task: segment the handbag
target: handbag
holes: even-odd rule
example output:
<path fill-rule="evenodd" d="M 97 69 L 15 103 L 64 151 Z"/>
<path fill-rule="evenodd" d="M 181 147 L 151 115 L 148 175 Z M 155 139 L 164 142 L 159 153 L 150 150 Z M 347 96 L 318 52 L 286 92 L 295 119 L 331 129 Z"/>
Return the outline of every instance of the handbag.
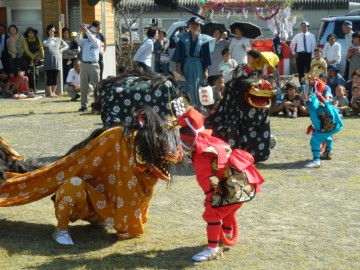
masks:
<path fill-rule="evenodd" d="M 247 175 L 244 171 L 238 171 L 234 169 L 230 169 L 231 173 L 228 177 L 221 180 L 219 182 L 215 189 L 214 195 L 212 197 L 212 206 L 214 208 L 228 205 L 233 204 L 241 203 L 250 201 L 255 197 L 256 191 L 255 186 L 249 183 Z"/>
<path fill-rule="evenodd" d="M 160 63 L 162 64 L 166 64 L 170 62 L 170 55 L 167 53 L 162 52 L 161 54 L 160 52 Z"/>

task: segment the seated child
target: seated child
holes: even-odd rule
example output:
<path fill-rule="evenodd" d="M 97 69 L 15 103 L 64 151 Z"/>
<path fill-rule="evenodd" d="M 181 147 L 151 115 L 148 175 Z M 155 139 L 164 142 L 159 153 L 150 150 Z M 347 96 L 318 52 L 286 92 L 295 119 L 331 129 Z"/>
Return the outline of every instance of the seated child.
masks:
<path fill-rule="evenodd" d="M 214 86 L 212 87 L 213 91 L 213 96 L 215 103 L 212 105 L 204 106 L 208 115 L 209 115 L 216 111 L 218 107 L 220 101 L 222 100 L 223 96 L 223 92 L 225 88 L 225 81 L 223 76 L 221 75 L 217 75 L 215 76 L 214 77 Z"/>
<path fill-rule="evenodd" d="M 321 93 L 323 97 L 324 97 L 326 101 L 332 100 L 333 98 L 333 97 L 330 86 L 327 84 L 328 80 L 328 78 L 326 74 L 325 73 L 321 73 L 318 78 L 323 82 L 326 86 L 325 90 Z"/>
<path fill-rule="evenodd" d="M 351 106 L 354 115 L 358 115 L 360 112 L 360 87 L 356 86 L 352 88 L 352 94 L 353 96 L 351 100 Z"/>
<path fill-rule="evenodd" d="M 225 83 L 231 80 L 232 78 L 233 73 L 237 65 L 238 65 L 236 61 L 235 60 L 230 58 L 230 51 L 227 47 L 222 50 L 222 56 L 223 60 L 220 62 L 219 67 L 219 75 L 220 73 L 223 77 L 225 81 Z"/>
<path fill-rule="evenodd" d="M 69 48 L 72 52 L 72 54 L 68 56 L 68 58 L 67 65 L 71 65 L 77 60 L 77 56 L 81 50 L 79 45 L 75 39 L 77 34 L 76 32 L 71 32 L 70 37 L 71 40 Z"/>
<path fill-rule="evenodd" d="M 309 73 L 312 79 L 317 78 L 319 78 L 319 75 L 322 73 L 327 73 L 327 63 L 322 57 L 322 49 L 320 48 L 316 48 L 314 51 L 315 56 L 310 65 L 310 69 Z"/>
<path fill-rule="evenodd" d="M 283 110 L 286 117 L 293 118 L 297 118 L 298 107 L 300 106 L 300 96 L 297 92 L 296 94 L 297 87 L 294 83 L 291 82 L 287 83 L 285 87 L 287 93 L 284 95 L 283 100 L 284 110 Z"/>
<path fill-rule="evenodd" d="M 331 64 L 332 65 L 328 65 L 327 70 L 328 70 L 327 73 L 328 78 L 327 79 L 327 85 L 329 85 L 331 89 L 333 97 L 334 96 L 336 95 L 336 87 L 339 85 L 343 85 L 344 87 L 346 82 L 339 72 L 339 71 L 335 66 Z"/>
<path fill-rule="evenodd" d="M 309 112 L 307 107 L 306 104 L 306 100 L 308 96 L 309 93 L 306 93 L 307 89 L 306 90 L 307 85 L 305 84 L 304 83 L 301 87 L 300 101 L 300 105 L 298 109 L 298 115 L 301 116 L 309 116 Z"/>
<path fill-rule="evenodd" d="M 284 109 L 282 94 L 281 88 L 277 86 L 274 75 L 272 74 L 270 74 L 267 78 L 273 89 L 277 89 L 277 95 L 272 98 L 272 103 L 269 110 L 269 114 L 272 116 L 277 115 Z"/>
<path fill-rule="evenodd" d="M 31 98 L 35 97 L 32 89 L 30 89 L 29 84 L 29 80 L 27 76 L 25 76 L 25 71 L 21 70 L 18 71 L 18 75 L 16 78 L 15 87 L 15 91 L 12 97 L 15 99 L 20 99 Z"/>
<path fill-rule="evenodd" d="M 16 78 L 13 73 L 10 73 L 8 78 L 7 81 L 5 88 L 5 93 L 4 91 L 3 96 L 7 98 L 12 97 L 14 93 L 16 90 Z"/>
<path fill-rule="evenodd" d="M 344 86 L 340 85 L 339 84 L 336 88 L 336 95 L 333 100 L 332 103 L 334 106 L 338 108 L 340 114 L 347 115 L 349 107 L 349 101 L 345 95 L 346 91 Z"/>

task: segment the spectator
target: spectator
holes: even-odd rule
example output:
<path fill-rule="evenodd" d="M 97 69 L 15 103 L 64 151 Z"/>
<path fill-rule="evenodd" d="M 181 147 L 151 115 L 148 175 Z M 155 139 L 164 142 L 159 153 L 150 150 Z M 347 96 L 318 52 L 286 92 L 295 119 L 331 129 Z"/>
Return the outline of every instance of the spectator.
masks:
<path fill-rule="evenodd" d="M 32 89 L 30 89 L 29 84 L 29 80 L 27 76 L 25 76 L 25 71 L 23 70 L 19 70 L 18 73 L 17 77 L 15 79 L 15 89 L 12 98 L 17 99 L 23 99 L 30 98 L 34 98 L 35 96 Z"/>
<path fill-rule="evenodd" d="M 7 80 L 5 88 L 5 91 L 3 93 L 3 97 L 8 98 L 13 96 L 13 95 L 16 91 L 16 75 L 15 77 L 14 73 L 10 73 L 7 79 L 5 74 L 4 76 L 3 74 L 4 81 Z"/>
<path fill-rule="evenodd" d="M 336 87 L 339 85 L 345 86 L 345 81 L 343 77 L 337 72 L 339 71 L 334 64 L 329 64 L 327 68 L 328 73 L 327 71 L 328 78 L 327 83 L 330 87 L 332 92 L 332 95 L 335 96 L 336 92 Z"/>
<path fill-rule="evenodd" d="M 57 88 L 57 79 L 60 68 L 61 70 L 60 61 L 60 54 L 68 48 L 68 46 L 66 42 L 60 38 L 55 37 L 56 30 L 54 25 L 51 24 L 47 26 L 46 31 L 47 39 L 43 41 L 44 51 L 44 68 L 46 75 L 47 81 L 46 79 L 47 92 L 48 96 L 52 98 L 57 98 L 56 92 Z"/>
<path fill-rule="evenodd" d="M 3 67 L 3 69 L 8 75 L 9 71 L 9 65 L 8 60 L 9 54 L 8 56 L 7 40 L 9 37 L 7 34 L 6 28 L 5 25 L 1 24 L 0 25 L 0 57 Z"/>
<path fill-rule="evenodd" d="M 24 51 L 23 43 L 24 37 L 18 33 L 18 29 L 15 25 L 11 25 L 8 27 L 8 31 L 10 35 L 8 39 L 7 40 L 7 45 L 9 56 L 8 60 L 9 68 L 9 72 L 12 73 L 17 74 L 18 70 L 21 68 L 22 64 L 23 57 Z"/>
<path fill-rule="evenodd" d="M 333 100 L 332 103 L 334 106 L 338 108 L 340 114 L 345 115 L 349 114 L 348 113 L 349 105 L 349 101 L 345 95 L 346 91 L 344 86 L 340 85 L 339 84 L 336 88 L 336 95 Z"/>
<path fill-rule="evenodd" d="M 185 85 L 185 90 L 191 101 L 196 106 L 200 108 L 202 107 L 199 96 L 198 90 L 200 86 L 208 77 L 208 68 L 211 64 L 210 48 L 209 43 L 215 40 L 211 37 L 201 33 L 200 25 L 204 25 L 204 22 L 200 18 L 193 16 L 187 22 L 190 28 L 190 32 L 188 33 L 180 34 L 177 36 L 178 40 L 175 51 L 172 57 L 172 61 L 176 62 L 176 70 L 180 75 L 185 77 L 186 80 Z"/>
<path fill-rule="evenodd" d="M 209 67 L 209 76 L 208 81 L 210 85 L 213 85 L 214 77 L 214 76 L 218 75 L 219 67 L 220 62 L 223 60 L 222 57 L 222 51 L 229 46 L 229 44 L 227 40 L 222 39 L 222 30 L 219 28 L 215 28 L 213 32 L 213 37 L 216 41 L 214 50 L 211 53 L 211 64 Z"/>
<path fill-rule="evenodd" d="M 62 30 L 62 37 L 64 41 L 68 44 L 69 48 L 62 53 L 63 71 L 63 80 L 65 85 L 67 77 L 67 76 L 70 69 L 73 68 L 73 61 L 76 61 L 77 57 L 81 50 L 79 45 L 75 39 L 77 34 L 76 32 L 71 32 L 70 34 L 70 30 L 66 27 L 65 26 Z"/>
<path fill-rule="evenodd" d="M 296 93 L 297 86 L 294 83 L 291 82 L 287 83 L 285 87 L 286 89 L 286 93 L 283 98 L 284 112 L 285 116 L 289 118 L 297 118 L 298 107 L 300 106 L 300 95 Z"/>
<path fill-rule="evenodd" d="M 351 80 L 347 81 L 345 84 L 346 94 L 347 98 L 351 101 L 352 97 L 352 91 L 353 87 L 358 86 L 360 86 L 360 69 L 359 69 L 355 71 L 351 74 Z"/>
<path fill-rule="evenodd" d="M 313 58 L 316 45 L 316 40 L 314 35 L 308 31 L 310 24 L 306 21 L 302 21 L 300 24 L 301 29 L 301 33 L 295 35 L 290 44 L 291 50 L 296 59 L 296 64 L 299 76 L 299 80 L 300 84 L 304 84 L 303 80 L 305 72 L 309 72 L 310 70 L 311 59 Z"/>
<path fill-rule="evenodd" d="M 24 57 L 23 67 L 25 71 L 25 73 L 29 78 L 29 87 L 33 89 L 35 85 L 34 78 L 35 74 L 35 81 L 39 77 L 37 68 L 35 71 L 36 75 L 31 67 L 39 65 L 44 57 L 44 51 L 41 39 L 37 36 L 38 32 L 37 30 L 31 27 L 28 27 L 25 32 L 24 35 L 23 47 L 25 52 Z"/>
<path fill-rule="evenodd" d="M 350 21 L 344 21 L 342 25 L 342 30 L 344 34 L 345 38 L 345 42 L 346 50 L 347 52 L 348 50 L 352 44 L 352 33 L 353 35 L 352 26 L 352 22 Z M 349 73 L 349 62 L 346 58 L 346 66 L 345 70 L 344 77 L 345 80 L 349 80 L 349 75 L 352 75 L 350 74 Z"/>
<path fill-rule="evenodd" d="M 101 41 L 96 38 L 96 28 L 92 26 L 89 29 L 84 26 L 83 25 L 77 35 L 76 40 L 82 48 L 82 59 L 83 61 L 81 65 L 80 82 L 81 102 L 81 106 L 79 111 L 83 112 L 87 110 L 88 100 L 89 86 L 90 81 L 94 90 L 99 81 L 99 74 L 100 70 L 98 62 L 99 62 L 99 54 L 101 45 Z M 82 35 L 86 35 L 86 38 L 80 36 Z"/>
<path fill-rule="evenodd" d="M 155 41 L 154 46 L 154 71 L 157 72 L 162 73 L 169 74 L 169 66 L 170 58 L 168 50 L 169 46 L 169 41 L 166 37 L 166 29 L 161 27 L 158 30 L 158 39 Z"/>
<path fill-rule="evenodd" d="M 244 37 L 243 36 L 243 29 L 239 26 L 234 29 L 234 31 L 235 37 L 230 40 L 229 45 L 230 53 L 233 58 L 237 63 L 239 65 L 244 65 L 248 63 L 247 53 L 251 48 L 250 42 L 248 38 Z"/>
<path fill-rule="evenodd" d="M 281 88 L 277 85 L 274 74 L 270 74 L 267 78 L 272 87 L 272 88 L 277 90 L 277 93 L 272 100 L 272 101 L 271 105 L 269 109 L 269 113 L 272 117 L 273 116 L 280 114 L 278 113 L 284 110 L 283 100 Z"/>
<path fill-rule="evenodd" d="M 325 61 L 326 61 L 328 65 L 330 64 L 335 65 L 339 64 L 341 60 L 341 46 L 340 44 L 336 42 L 337 38 L 338 37 L 334 34 L 329 34 L 327 38 L 327 42 L 324 47 L 323 52 L 323 57 Z"/>
<path fill-rule="evenodd" d="M 333 99 L 333 97 L 330 86 L 327 84 L 328 78 L 326 74 L 325 73 L 321 73 L 319 76 L 319 78 L 325 85 L 325 90 L 320 94 L 326 99 L 324 100 L 328 101 Z"/>
<path fill-rule="evenodd" d="M 360 65 L 360 31 L 357 31 L 352 34 L 352 44 L 348 50 L 348 52 L 346 58 L 348 60 L 349 64 L 349 74 L 352 74 L 354 71 L 359 69 Z"/>
<path fill-rule="evenodd" d="M 0 74 L 0 92 L 2 97 L 5 98 L 6 96 L 6 90 L 7 84 L 9 80 L 9 76 L 5 71 L 1 71 Z"/>
<path fill-rule="evenodd" d="M 353 96 L 351 100 L 351 107 L 353 111 L 353 115 L 358 115 L 360 112 L 360 87 L 356 86 L 355 88 L 354 86 L 352 90 Z"/>
<path fill-rule="evenodd" d="M 204 106 L 208 115 L 209 115 L 216 111 L 219 105 L 219 103 L 223 98 L 223 94 L 225 87 L 225 83 L 224 79 L 222 75 L 215 75 L 214 78 L 214 86 L 212 87 L 214 100 L 214 104 L 212 105 Z"/>
<path fill-rule="evenodd" d="M 79 92 L 80 94 L 80 85 L 81 81 L 80 77 L 81 67 L 81 62 L 80 60 L 76 60 L 73 65 L 74 65 L 74 68 L 70 69 L 70 70 L 66 79 L 66 83 L 64 86 L 64 88 L 68 93 L 71 98 L 71 101 L 75 101 L 80 97 Z"/>
<path fill-rule="evenodd" d="M 221 38 L 222 39 L 228 41 L 229 39 L 228 31 L 224 31 L 223 33 L 222 31 Z"/>
<path fill-rule="evenodd" d="M 37 36 L 38 32 L 37 30 L 31 27 L 28 27 L 24 33 L 23 47 L 24 47 L 26 61 L 24 66 L 25 70 L 27 70 L 34 64 L 32 63 L 38 64 L 44 57 L 44 51 L 41 39 Z"/>
<path fill-rule="evenodd" d="M 103 57 L 105 52 L 107 48 L 107 44 L 105 36 L 101 33 L 101 22 L 97 20 L 92 23 L 92 26 L 96 28 L 96 38 L 100 40 L 102 44 L 101 48 L 100 46 L 99 56 L 99 60 L 100 76 L 100 82 L 103 78 L 104 62 L 103 60 L 105 58 Z"/>
<path fill-rule="evenodd" d="M 141 67 L 144 71 L 148 71 L 152 72 L 151 68 L 152 64 L 152 56 L 154 48 L 154 44 L 158 37 L 158 30 L 155 29 L 150 27 L 147 31 L 147 38 L 144 42 L 136 52 L 133 58 L 137 63 L 139 67 Z"/>
<path fill-rule="evenodd" d="M 230 57 L 230 50 L 226 47 L 221 51 L 222 59 L 223 59 L 220 63 L 218 67 L 218 73 L 222 75 L 225 81 L 225 83 L 231 80 L 233 76 L 233 73 L 238 64 L 237 63 L 235 60 Z"/>
<path fill-rule="evenodd" d="M 327 73 L 327 65 L 326 61 L 322 58 L 322 49 L 320 48 L 316 48 L 314 51 L 315 57 L 311 62 L 310 66 L 310 70 L 309 72 L 312 80 L 313 79 L 318 78 L 321 73 Z"/>

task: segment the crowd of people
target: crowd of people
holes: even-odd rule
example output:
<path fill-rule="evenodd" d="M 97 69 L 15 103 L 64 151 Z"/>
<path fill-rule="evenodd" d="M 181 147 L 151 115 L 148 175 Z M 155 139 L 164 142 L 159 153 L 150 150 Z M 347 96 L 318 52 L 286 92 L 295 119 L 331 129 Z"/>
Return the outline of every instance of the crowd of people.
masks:
<path fill-rule="evenodd" d="M 101 80 L 104 68 L 103 61 L 103 55 L 106 49 L 106 40 L 104 36 L 101 32 L 101 21 L 95 21 L 90 25 L 82 25 L 78 32 L 71 32 L 69 28 L 65 27 L 61 29 L 61 39 L 59 36 L 59 32 L 53 24 L 46 26 L 46 37 L 43 41 L 38 35 L 38 31 L 32 27 L 28 27 L 23 34 L 19 33 L 18 29 L 16 25 L 11 25 L 6 29 L 5 25 L 0 25 L 0 93 L 1 97 L 19 99 L 32 98 L 36 97 L 36 85 L 39 79 L 38 68 L 36 67 L 42 66 L 46 74 L 46 96 L 52 98 L 57 98 L 58 75 L 62 70 L 64 88 L 69 94 L 71 101 L 75 101 L 79 98 L 81 93 L 81 107 L 79 111 L 87 111 L 87 97 L 90 89 L 94 89 L 96 84 Z M 80 67 L 82 67 L 83 72 L 80 72 Z"/>

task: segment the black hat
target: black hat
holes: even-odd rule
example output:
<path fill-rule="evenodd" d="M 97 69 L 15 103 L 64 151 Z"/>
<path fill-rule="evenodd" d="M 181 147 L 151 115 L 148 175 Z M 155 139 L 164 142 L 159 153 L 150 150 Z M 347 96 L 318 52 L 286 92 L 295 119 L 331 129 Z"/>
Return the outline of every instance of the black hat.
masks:
<path fill-rule="evenodd" d="M 206 24 L 199 18 L 200 17 L 194 16 L 190 18 L 187 22 L 188 26 L 189 25 L 192 23 L 196 23 L 202 25 Z"/>
<path fill-rule="evenodd" d="M 328 77 L 325 73 L 321 73 L 320 75 L 319 73 L 319 78 L 323 78 L 328 79 Z"/>
<path fill-rule="evenodd" d="M 38 34 L 38 30 L 35 29 L 31 27 L 28 27 L 24 33 L 24 37 L 27 38 L 28 38 L 28 36 L 29 32 L 33 32 L 35 36 Z"/>

